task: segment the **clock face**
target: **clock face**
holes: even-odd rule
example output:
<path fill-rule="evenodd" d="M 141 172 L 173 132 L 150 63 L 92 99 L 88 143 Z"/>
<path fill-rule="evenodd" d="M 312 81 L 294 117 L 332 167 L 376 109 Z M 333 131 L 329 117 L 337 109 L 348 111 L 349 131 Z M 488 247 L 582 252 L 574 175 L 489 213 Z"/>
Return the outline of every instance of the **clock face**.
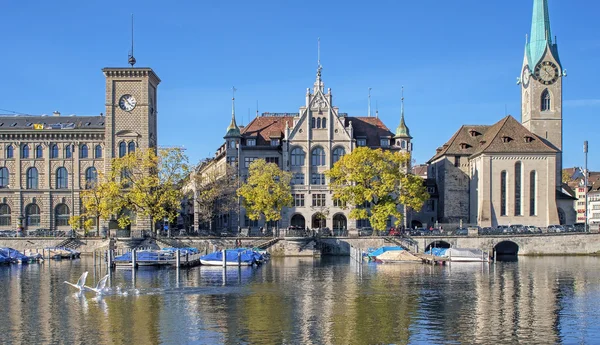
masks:
<path fill-rule="evenodd" d="M 133 96 L 129 94 L 125 94 L 120 98 L 119 103 L 120 108 L 126 111 L 131 111 L 135 108 L 136 104 L 136 100 Z"/>
<path fill-rule="evenodd" d="M 528 88 L 531 74 L 530 70 L 528 65 L 526 65 L 523 70 L 522 79 L 522 83 L 524 88 Z"/>
<path fill-rule="evenodd" d="M 537 65 L 535 69 L 535 75 L 538 80 L 545 85 L 550 85 L 554 83 L 559 79 L 560 73 L 557 66 L 552 62 L 548 61 L 544 61 Z"/>

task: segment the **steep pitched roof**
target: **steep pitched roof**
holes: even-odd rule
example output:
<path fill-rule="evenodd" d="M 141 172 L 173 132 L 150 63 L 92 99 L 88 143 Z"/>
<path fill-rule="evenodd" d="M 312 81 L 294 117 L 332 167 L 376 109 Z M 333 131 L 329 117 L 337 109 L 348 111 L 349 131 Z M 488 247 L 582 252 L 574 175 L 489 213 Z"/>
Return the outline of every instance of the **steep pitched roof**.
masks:
<path fill-rule="evenodd" d="M 348 126 L 350 120 L 352 124 L 354 132 L 354 138 L 363 137 L 367 138 L 367 146 L 373 147 L 376 146 L 380 146 L 380 137 L 393 137 L 394 135 L 383 123 L 379 118 L 375 117 L 345 117 L 345 126 Z"/>
<path fill-rule="evenodd" d="M 475 152 L 480 145 L 481 139 L 491 126 L 485 125 L 463 125 L 451 138 L 448 142 L 441 147 L 441 149 L 428 161 L 431 162 L 445 155 L 465 155 L 470 156 Z"/>
<path fill-rule="evenodd" d="M 512 116 L 508 115 L 490 128 L 482 138 L 482 143 L 473 155 L 484 153 L 556 153 L 558 150 L 552 147 L 541 138 L 528 130 Z"/>
<path fill-rule="evenodd" d="M 256 146 L 269 146 L 271 137 L 283 138 L 285 129 L 287 123 L 290 128 L 293 127 L 294 120 L 294 116 L 259 116 L 250 122 L 247 126 L 242 129 L 241 133 L 244 138 L 251 137 L 256 137 L 257 139 Z"/>

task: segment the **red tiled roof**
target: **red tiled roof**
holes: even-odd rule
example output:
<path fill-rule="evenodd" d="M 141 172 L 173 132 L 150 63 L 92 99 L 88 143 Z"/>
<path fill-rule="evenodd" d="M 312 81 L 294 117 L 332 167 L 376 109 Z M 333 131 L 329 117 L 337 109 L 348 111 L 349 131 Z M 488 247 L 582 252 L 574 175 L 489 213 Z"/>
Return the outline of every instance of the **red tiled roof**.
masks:
<path fill-rule="evenodd" d="M 345 126 L 348 126 L 351 120 L 354 132 L 354 138 L 363 137 L 367 138 L 367 146 L 372 147 L 379 147 L 381 137 L 393 137 L 394 135 L 378 117 L 345 117 Z"/>
<path fill-rule="evenodd" d="M 259 116 L 250 122 L 247 126 L 242 129 L 241 133 L 244 138 L 251 137 L 257 137 L 256 146 L 270 146 L 270 137 L 276 137 L 283 138 L 287 121 L 289 127 L 292 128 L 294 121 L 292 116 Z"/>

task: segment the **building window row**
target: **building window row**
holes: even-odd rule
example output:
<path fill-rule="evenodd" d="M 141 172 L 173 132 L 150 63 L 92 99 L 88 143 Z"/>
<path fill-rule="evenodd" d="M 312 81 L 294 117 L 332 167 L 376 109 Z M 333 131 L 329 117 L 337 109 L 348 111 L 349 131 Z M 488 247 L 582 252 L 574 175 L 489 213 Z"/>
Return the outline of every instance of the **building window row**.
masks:
<path fill-rule="evenodd" d="M 136 149 L 136 144 L 133 140 L 128 143 L 124 142 L 126 141 L 121 141 L 118 146 L 119 148 L 119 156 L 120 158 L 125 156 L 126 154 L 130 153 L 134 153 Z"/>
<path fill-rule="evenodd" d="M 313 117 L 311 123 L 311 127 L 320 129 L 321 128 L 326 128 L 327 120 L 325 117 Z"/>
<path fill-rule="evenodd" d="M 279 157 L 266 157 L 265 160 L 267 163 L 271 163 L 275 164 L 279 166 Z"/>
<path fill-rule="evenodd" d="M 523 168 L 521 162 L 516 162 L 514 170 L 514 216 L 523 216 L 523 185 L 522 181 L 523 179 L 522 172 Z M 533 169 L 530 173 L 529 182 L 529 215 L 533 216 L 537 215 L 537 192 L 538 194 L 537 185 L 537 172 Z M 500 211 L 501 216 L 507 216 L 507 171 L 501 171 L 500 184 L 500 196 L 501 200 Z"/>
<path fill-rule="evenodd" d="M 32 158 L 39 159 L 43 158 L 44 154 L 43 145 L 36 145 L 33 152 L 29 144 L 26 144 L 21 147 L 21 158 L 26 159 Z M 50 148 L 50 158 L 54 159 L 59 158 L 59 148 L 57 144 L 52 144 Z M 80 147 L 80 158 L 89 158 L 89 148 L 87 144 L 82 144 Z M 72 158 L 73 150 L 73 144 L 69 144 L 64 147 L 64 158 Z M 8 145 L 5 150 L 5 157 L 8 159 L 14 158 L 14 149 L 12 145 Z M 96 145 L 94 149 L 94 158 L 102 158 L 102 149 L 101 145 Z"/>
<path fill-rule="evenodd" d="M 326 164 L 325 157 L 325 153 L 322 147 L 315 147 L 311 152 L 311 162 L 312 166 L 325 166 Z"/>
<path fill-rule="evenodd" d="M 39 189 L 39 174 L 37 168 L 33 167 L 27 169 L 26 174 L 26 189 Z M 64 167 L 59 167 L 56 172 L 56 189 L 67 189 L 69 184 L 68 170 Z M 97 182 L 97 170 L 93 167 L 88 167 L 85 172 L 85 189 L 93 188 Z M 8 177 L 8 170 L 5 168 L 0 168 L 0 183 L 2 183 L 2 174 L 6 174 Z M 7 176 L 5 186 L 8 186 L 9 181 Z"/>
<path fill-rule="evenodd" d="M 305 205 L 305 195 L 303 194 L 293 194 L 294 204 L 295 207 L 304 207 Z"/>
<path fill-rule="evenodd" d="M 292 177 L 291 185 L 304 185 L 305 183 L 305 177 L 304 173 L 294 173 Z"/>
<path fill-rule="evenodd" d="M 312 194 L 312 206 L 315 207 L 322 207 L 326 206 L 326 198 L 325 194 Z"/>
<path fill-rule="evenodd" d="M 8 204 L 1 204 L 0 207 L 0 226 L 11 226 L 11 210 Z"/>
<path fill-rule="evenodd" d="M 334 207 L 345 208 L 347 204 L 345 204 L 347 203 L 336 198 L 334 198 L 333 201 L 333 205 Z"/>
<path fill-rule="evenodd" d="M 314 185 L 325 185 L 325 174 L 321 173 L 312 173 L 311 176 L 311 184 Z"/>
<path fill-rule="evenodd" d="M 251 163 L 255 161 L 255 160 L 259 158 L 255 157 L 245 157 L 244 160 L 244 167 L 247 168 L 249 167 Z"/>
<path fill-rule="evenodd" d="M 357 139 L 356 142 L 358 147 L 363 147 L 367 146 L 367 143 L 366 138 L 359 138 L 361 139 Z"/>

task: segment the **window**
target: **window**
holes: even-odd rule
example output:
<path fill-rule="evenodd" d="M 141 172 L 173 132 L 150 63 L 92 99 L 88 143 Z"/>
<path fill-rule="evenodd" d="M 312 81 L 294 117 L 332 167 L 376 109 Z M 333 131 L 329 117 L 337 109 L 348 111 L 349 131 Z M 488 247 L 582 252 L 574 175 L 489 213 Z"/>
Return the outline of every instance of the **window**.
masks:
<path fill-rule="evenodd" d="M 325 175 L 321 173 L 312 173 L 311 176 L 311 184 L 314 185 L 325 185 Z"/>
<path fill-rule="evenodd" d="M 55 226 L 66 226 L 68 225 L 69 215 L 69 207 L 64 204 L 60 204 L 56 206 L 55 211 Z"/>
<path fill-rule="evenodd" d="M 2 167 L 1 169 L 0 167 L 0 188 L 7 188 L 9 184 L 9 172 L 7 168 L 6 167 Z"/>
<path fill-rule="evenodd" d="M 40 224 L 40 211 L 39 207 L 35 204 L 31 204 L 26 207 L 26 224 L 29 228 L 29 226 L 33 227 L 41 225 Z"/>
<path fill-rule="evenodd" d="M 96 168 L 92 167 L 90 167 L 86 169 L 85 174 L 85 188 L 88 189 L 94 188 L 97 182 L 97 172 Z"/>
<path fill-rule="evenodd" d="M 433 212 L 435 207 L 434 200 L 430 199 L 426 201 L 426 211 L 431 212 Z"/>
<path fill-rule="evenodd" d="M 256 157 L 245 157 L 244 160 L 244 167 L 247 168 L 249 167 L 251 163 L 257 159 Z"/>
<path fill-rule="evenodd" d="M 43 149 L 42 145 L 37 145 L 36 148 L 36 158 L 43 158 Z"/>
<path fill-rule="evenodd" d="M 237 157 L 227 157 L 227 162 L 230 166 L 235 167 L 237 166 Z"/>
<path fill-rule="evenodd" d="M 131 185 L 131 178 L 132 174 L 130 170 L 126 168 L 121 171 L 121 180 L 123 183 L 124 188 L 129 188 Z"/>
<path fill-rule="evenodd" d="M 84 144 L 83 144 L 80 149 L 80 158 L 88 158 L 88 146 Z"/>
<path fill-rule="evenodd" d="M 136 145 L 135 142 L 131 141 L 130 143 L 129 141 L 128 148 L 128 153 L 134 153 L 136 149 Z"/>
<path fill-rule="evenodd" d="M 500 193 L 501 191 L 501 203 L 500 210 L 501 216 L 506 216 L 507 212 L 507 202 L 506 198 L 507 186 L 507 175 L 506 171 L 502 171 L 501 174 Z"/>
<path fill-rule="evenodd" d="M 27 144 L 22 147 L 22 152 L 21 157 L 24 158 L 29 158 L 29 152 L 30 150 L 28 145 Z"/>
<path fill-rule="evenodd" d="M 366 139 L 357 139 L 357 145 L 358 147 L 362 147 L 366 146 Z"/>
<path fill-rule="evenodd" d="M 522 187 L 521 174 L 521 170 L 522 166 L 521 162 L 517 162 L 515 165 L 515 216 L 521 216 L 522 214 L 521 199 L 522 193 L 521 189 Z"/>
<path fill-rule="evenodd" d="M 59 189 L 67 189 L 68 187 L 68 176 L 67 169 L 64 167 L 60 167 L 57 169 L 56 176 L 56 188 Z"/>
<path fill-rule="evenodd" d="M 380 139 L 380 146 L 383 147 L 388 147 L 389 145 L 389 139 Z"/>
<path fill-rule="evenodd" d="M 371 226 L 369 219 L 360 219 L 356 221 L 357 227 L 358 228 L 372 227 Z"/>
<path fill-rule="evenodd" d="M 304 185 L 304 173 L 294 173 L 293 176 L 292 181 L 292 185 Z"/>
<path fill-rule="evenodd" d="M 65 148 L 65 158 L 72 158 L 72 149 L 71 145 L 67 145 Z"/>
<path fill-rule="evenodd" d="M 454 159 L 454 165 L 455 167 L 459 167 L 460 165 L 460 158 L 459 156 L 455 156 Z"/>
<path fill-rule="evenodd" d="M 280 145 L 280 140 L 278 139 L 271 139 L 270 141 L 270 145 L 274 147 L 276 147 Z"/>
<path fill-rule="evenodd" d="M 345 208 L 346 206 L 346 202 L 334 198 L 333 201 L 333 203 L 334 207 Z"/>
<path fill-rule="evenodd" d="M 236 148 L 236 142 L 235 140 L 231 140 L 230 142 L 229 140 L 229 148 L 234 149 Z"/>
<path fill-rule="evenodd" d="M 311 160 L 312 166 L 324 166 L 325 164 L 325 153 L 324 151 L 321 147 L 317 147 L 312 150 L 311 155 Z"/>
<path fill-rule="evenodd" d="M 401 140 L 400 143 L 401 148 L 404 149 L 406 148 L 406 142 L 405 140 Z"/>
<path fill-rule="evenodd" d="M 101 145 L 96 145 L 95 150 L 95 158 L 102 158 L 102 149 Z"/>
<path fill-rule="evenodd" d="M 13 145 L 8 145 L 6 148 L 6 158 L 13 158 L 14 154 L 14 150 L 12 146 Z"/>
<path fill-rule="evenodd" d="M 530 216 L 534 216 L 537 214 L 536 205 L 536 196 L 537 192 L 536 187 L 536 171 L 534 170 L 530 172 Z"/>
<path fill-rule="evenodd" d="M 295 207 L 304 207 L 305 205 L 305 195 L 303 194 L 293 194 L 294 204 Z"/>
<path fill-rule="evenodd" d="M 266 157 L 265 159 L 267 163 L 273 163 L 277 165 L 279 165 L 279 157 Z"/>
<path fill-rule="evenodd" d="M 316 128 L 321 128 L 321 118 L 317 118 L 316 123 L 317 124 Z"/>
<path fill-rule="evenodd" d="M 1 204 L 0 207 L 0 226 L 11 226 L 11 211 L 10 207 L 6 204 Z"/>
<path fill-rule="evenodd" d="M 546 88 L 546 90 L 544 90 L 541 96 L 541 110 L 543 111 L 547 111 L 551 110 L 551 97 L 549 92 Z"/>
<path fill-rule="evenodd" d="M 38 172 L 36 168 L 34 167 L 30 167 L 26 172 L 26 189 L 38 189 Z"/>
<path fill-rule="evenodd" d="M 326 120 L 327 122 L 326 118 L 323 118 L 322 121 L 322 128 L 326 128 Z"/>
<path fill-rule="evenodd" d="M 249 146 L 256 146 L 256 139 L 246 139 L 246 145 Z"/>
<path fill-rule="evenodd" d="M 325 205 L 325 194 L 312 194 L 312 206 L 315 207 L 324 207 Z"/>
<path fill-rule="evenodd" d="M 50 157 L 51 158 L 58 158 L 58 146 L 55 144 L 53 144 L 51 148 Z"/>
<path fill-rule="evenodd" d="M 120 142 L 119 145 L 119 157 L 123 157 L 125 156 L 127 152 L 126 151 L 126 143 L 124 142 Z"/>
<path fill-rule="evenodd" d="M 305 155 L 304 151 L 300 148 L 294 148 L 291 153 L 291 165 L 294 166 L 304 166 Z"/>
<path fill-rule="evenodd" d="M 313 117 L 311 121 L 311 128 L 316 128 L 316 118 Z"/>
<path fill-rule="evenodd" d="M 335 148 L 332 155 L 333 160 L 333 164 L 334 164 L 341 159 L 341 158 L 345 153 L 345 152 L 344 148 L 340 147 L 336 148 Z"/>

